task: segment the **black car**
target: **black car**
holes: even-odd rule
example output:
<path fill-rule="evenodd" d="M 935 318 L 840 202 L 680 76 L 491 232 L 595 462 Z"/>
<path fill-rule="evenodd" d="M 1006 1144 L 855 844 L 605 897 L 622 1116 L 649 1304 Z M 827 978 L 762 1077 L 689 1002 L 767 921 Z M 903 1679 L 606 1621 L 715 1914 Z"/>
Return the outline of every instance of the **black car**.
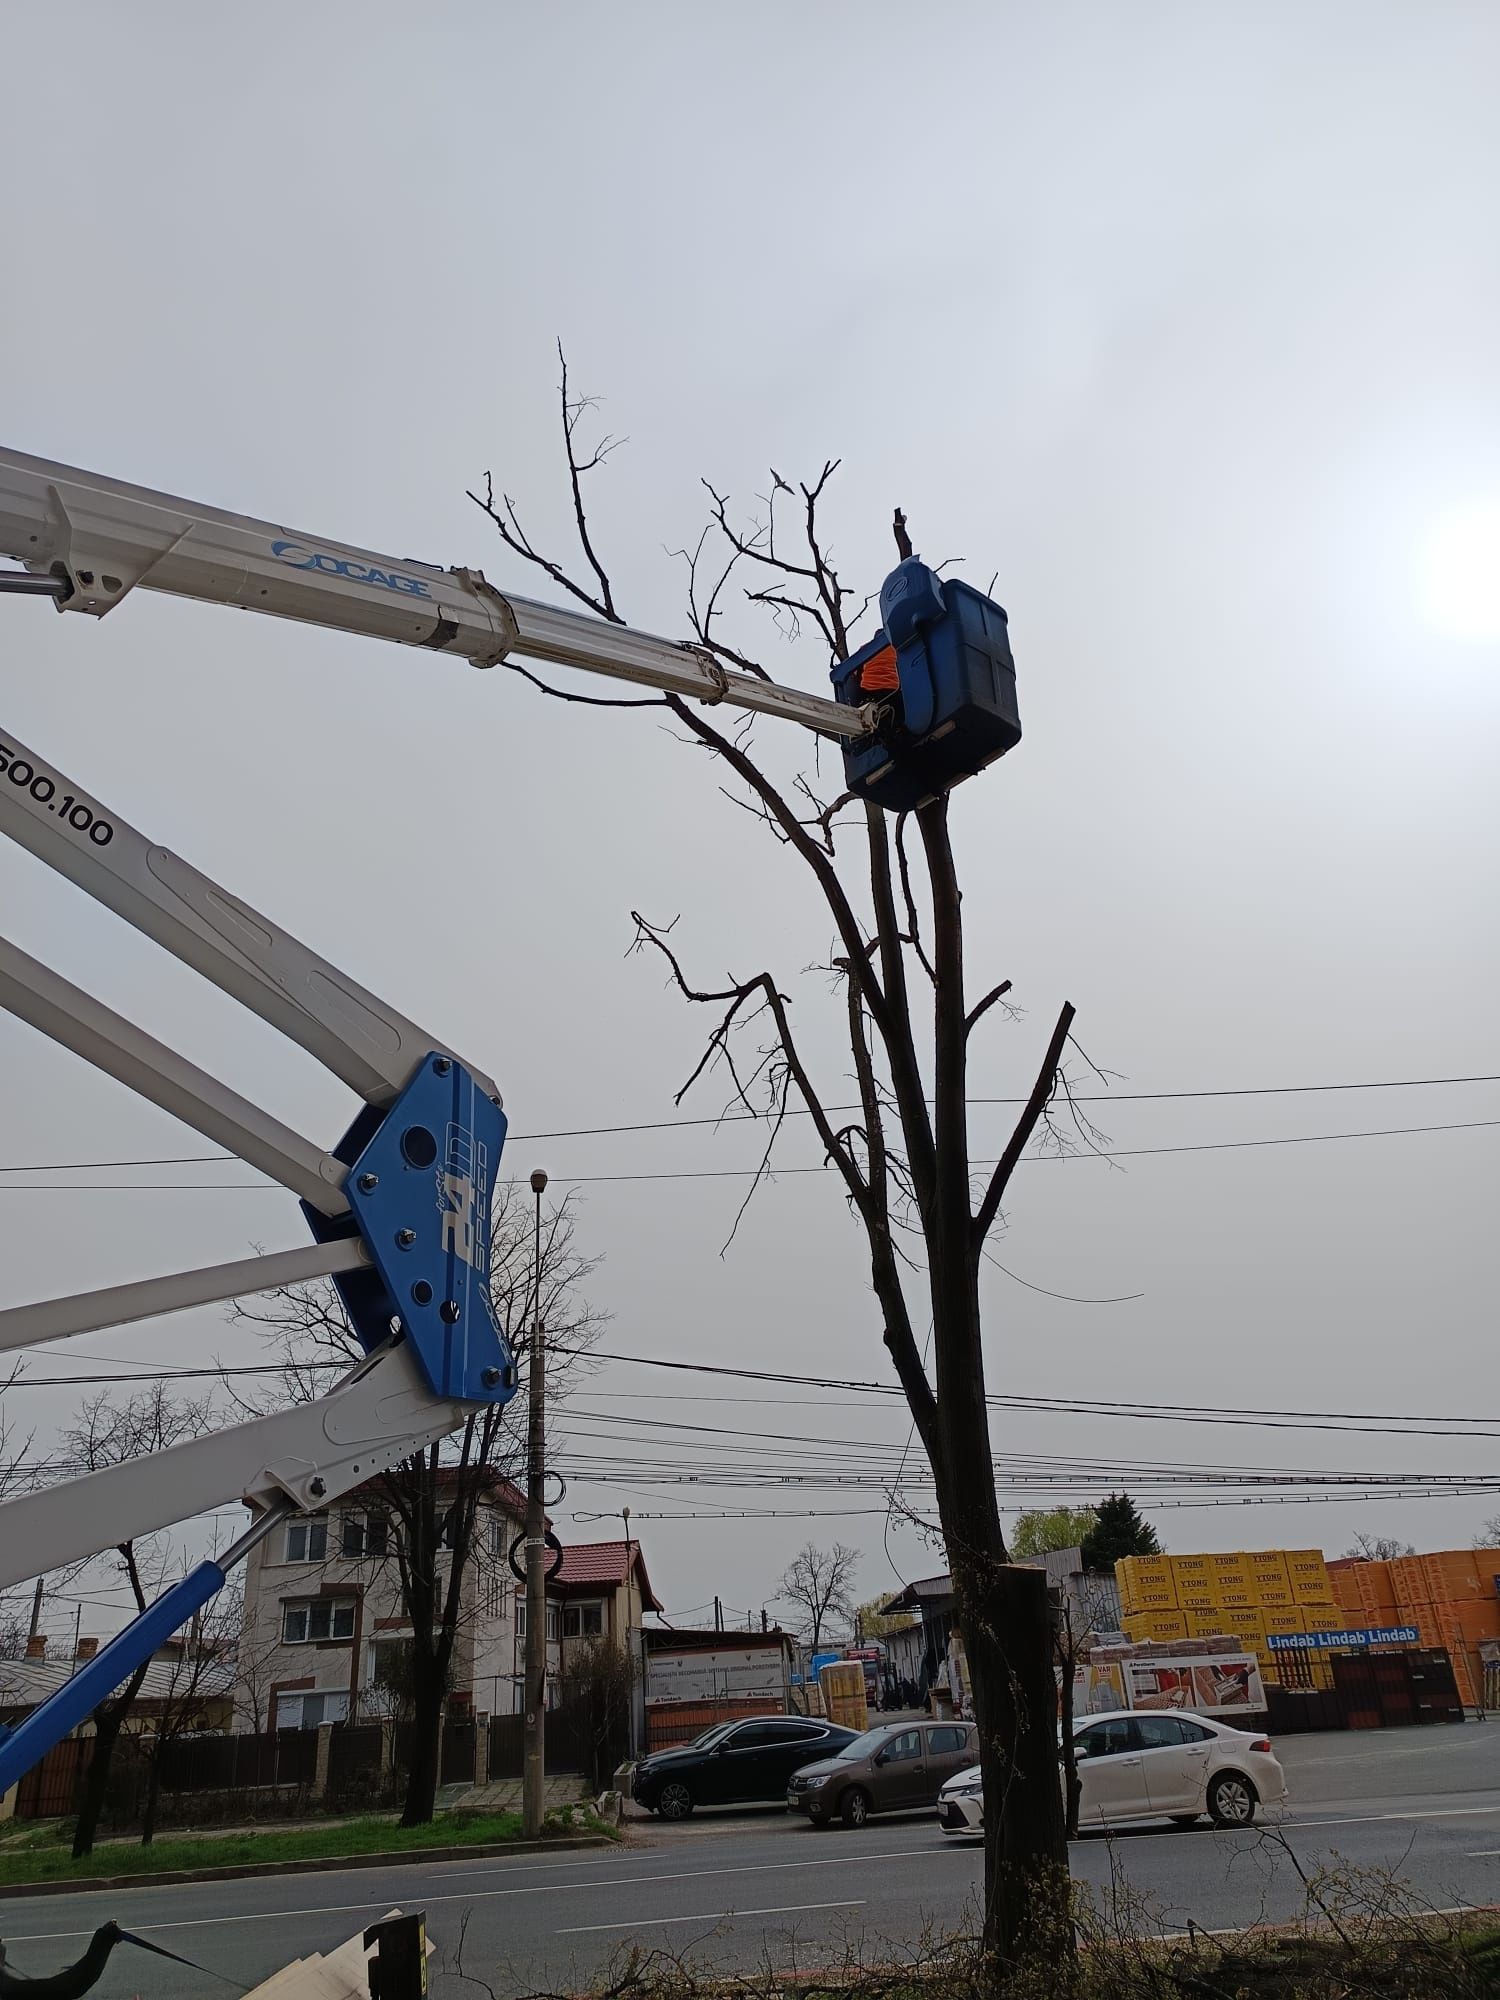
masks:
<path fill-rule="evenodd" d="M 833 1756 L 855 1737 L 855 1732 L 821 1720 L 778 1715 L 715 1725 L 689 1744 L 649 1755 L 635 1766 L 631 1787 L 633 1800 L 670 1820 L 682 1819 L 698 1805 L 784 1801 L 790 1776 L 805 1763 Z"/>

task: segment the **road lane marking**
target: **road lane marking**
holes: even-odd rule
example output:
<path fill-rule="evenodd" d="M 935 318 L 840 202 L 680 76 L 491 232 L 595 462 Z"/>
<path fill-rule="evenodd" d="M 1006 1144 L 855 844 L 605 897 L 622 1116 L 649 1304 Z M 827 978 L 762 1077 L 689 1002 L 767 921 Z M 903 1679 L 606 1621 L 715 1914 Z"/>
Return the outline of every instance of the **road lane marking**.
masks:
<path fill-rule="evenodd" d="M 945 1852 L 941 1846 L 870 1853 L 863 1850 L 842 1855 L 800 1859 L 796 1861 L 643 1874 L 606 1883 L 596 1879 L 575 1883 L 530 1884 L 422 1897 L 428 1903 L 487 1900 L 503 1897 L 585 1891 L 595 1892 L 607 1886 L 626 1886 L 750 1873 L 781 1872 L 803 1868 L 856 1865 L 879 1859 L 908 1858 Z M 336 1906 L 295 1906 L 286 1909 L 153 1922 L 134 1922 L 130 1928 L 148 1932 L 269 1921 L 324 1914 L 345 1914 L 390 1904 L 390 1894 L 379 1899 Z M 7 1932 L 7 1942 L 57 1941 L 93 1935 L 93 1928 L 59 1933 L 26 1934 Z"/>
<path fill-rule="evenodd" d="M 1275 1823 L 1295 1828 L 1329 1826 L 1349 1824 L 1371 1824 L 1392 1821 L 1413 1821 L 1481 1816 L 1492 1816 L 1500 1812 L 1500 1806 L 1433 1809 L 1404 1812 L 1392 1812 L 1357 1816 L 1349 1815 L 1318 1820 L 1304 1820 L 1292 1819 Z"/>
<path fill-rule="evenodd" d="M 643 1929 L 661 1925 L 691 1923 L 712 1923 L 737 1918 L 864 1906 L 866 1898 L 853 1900 L 789 1906 L 772 1906 L 758 1909 L 732 1910 L 688 1916 L 647 1918 L 621 1922 L 564 1928 L 558 1931 L 557 1936 L 575 1935 L 593 1932 Z"/>

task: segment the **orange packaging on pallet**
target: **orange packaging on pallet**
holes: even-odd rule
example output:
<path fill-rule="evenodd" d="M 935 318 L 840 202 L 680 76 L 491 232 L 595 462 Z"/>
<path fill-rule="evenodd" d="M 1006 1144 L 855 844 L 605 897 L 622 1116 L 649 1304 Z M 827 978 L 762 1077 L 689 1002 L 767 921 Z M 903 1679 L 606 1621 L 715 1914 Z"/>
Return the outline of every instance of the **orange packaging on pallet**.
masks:
<path fill-rule="evenodd" d="M 1493 1548 L 1436 1553 L 1422 1558 L 1429 1593 L 1434 1602 L 1450 1601 L 1456 1604 L 1478 1600 L 1500 1601 L 1496 1579 L 1500 1572 L 1500 1551 Z"/>
<path fill-rule="evenodd" d="M 1350 1574 L 1360 1600 L 1368 1606 L 1395 1606 L 1397 1599 L 1390 1563 L 1385 1561 L 1360 1563 L 1353 1572 L 1343 1574 Z"/>
<path fill-rule="evenodd" d="M 1336 1601 L 1344 1610 L 1358 1614 L 1362 1623 L 1366 1601 L 1357 1578 L 1348 1565 L 1329 1564 L 1329 1570 Z"/>
<path fill-rule="evenodd" d="M 1459 1604 L 1442 1616 L 1445 1629 L 1456 1630 L 1462 1634 L 1466 1643 L 1475 1647 L 1482 1640 L 1500 1640 L 1500 1601 L 1487 1602 L 1476 1600 L 1467 1604 Z"/>
<path fill-rule="evenodd" d="M 1402 1604 L 1430 1602 L 1431 1596 L 1424 1559 L 1418 1556 L 1395 1558 L 1389 1566 L 1392 1585 L 1397 1602 Z"/>

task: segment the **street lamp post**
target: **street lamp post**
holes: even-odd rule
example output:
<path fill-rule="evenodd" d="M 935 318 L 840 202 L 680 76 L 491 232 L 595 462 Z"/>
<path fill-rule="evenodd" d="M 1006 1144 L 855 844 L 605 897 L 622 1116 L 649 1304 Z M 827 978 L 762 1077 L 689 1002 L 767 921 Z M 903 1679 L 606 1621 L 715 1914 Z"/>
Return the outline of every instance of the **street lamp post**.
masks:
<path fill-rule="evenodd" d="M 545 1510 L 545 1370 L 541 1291 L 541 1205 L 549 1176 L 539 1168 L 529 1178 L 535 1199 L 533 1309 L 528 1360 L 528 1474 L 526 1527 L 525 1598 L 527 1610 L 524 1698 L 523 1834 L 532 1840 L 540 1836 L 545 1812 L 545 1724 L 547 1656 Z"/>

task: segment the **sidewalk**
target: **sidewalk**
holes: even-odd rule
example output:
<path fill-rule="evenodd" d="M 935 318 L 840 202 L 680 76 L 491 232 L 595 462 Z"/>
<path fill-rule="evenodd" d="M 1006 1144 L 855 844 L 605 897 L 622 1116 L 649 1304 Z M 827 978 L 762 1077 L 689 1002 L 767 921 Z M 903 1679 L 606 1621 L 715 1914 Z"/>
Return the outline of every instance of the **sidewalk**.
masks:
<path fill-rule="evenodd" d="M 459 1810 L 486 1813 L 522 1810 L 523 1779 L 518 1778 L 498 1780 L 481 1785 L 455 1784 L 441 1786 L 436 1793 L 436 1808 L 439 1813 Z M 544 1812 L 592 1799 L 581 1776 L 549 1776 L 544 1781 Z"/>

